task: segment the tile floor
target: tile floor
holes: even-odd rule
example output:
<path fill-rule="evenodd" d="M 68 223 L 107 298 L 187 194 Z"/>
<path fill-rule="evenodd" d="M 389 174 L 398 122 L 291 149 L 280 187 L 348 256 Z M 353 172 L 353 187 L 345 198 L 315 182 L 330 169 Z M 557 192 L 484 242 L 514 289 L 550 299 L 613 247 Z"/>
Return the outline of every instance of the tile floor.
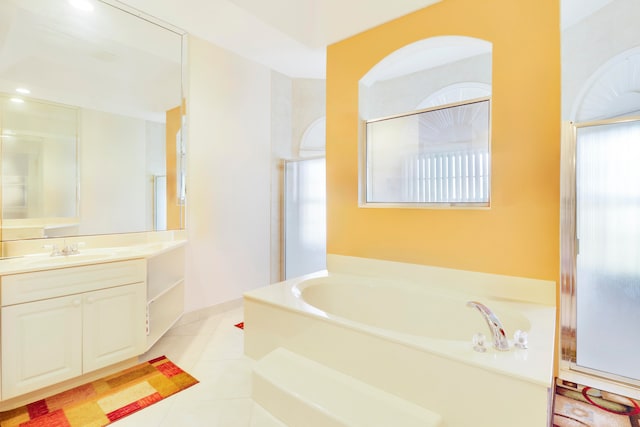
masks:
<path fill-rule="evenodd" d="M 243 320 L 243 311 L 241 306 L 222 312 L 218 312 L 199 319 L 188 321 L 184 318 L 175 326 L 148 352 L 141 356 L 142 362 L 164 354 L 175 363 L 198 379 L 200 383 L 112 424 L 117 427 L 285 427 L 251 399 L 251 376 L 253 361 L 243 355 L 243 331 L 233 326 Z"/>
<path fill-rule="evenodd" d="M 223 311 L 218 309 L 207 315 L 200 313 L 186 316 L 163 337 L 151 350 L 140 357 L 142 361 L 165 355 L 175 363 L 198 379 L 200 383 L 194 386 L 114 423 L 113 427 L 287 427 L 251 400 L 251 374 L 254 361 L 243 355 L 243 331 L 233 326 L 243 320 L 243 310 L 238 301 Z"/>

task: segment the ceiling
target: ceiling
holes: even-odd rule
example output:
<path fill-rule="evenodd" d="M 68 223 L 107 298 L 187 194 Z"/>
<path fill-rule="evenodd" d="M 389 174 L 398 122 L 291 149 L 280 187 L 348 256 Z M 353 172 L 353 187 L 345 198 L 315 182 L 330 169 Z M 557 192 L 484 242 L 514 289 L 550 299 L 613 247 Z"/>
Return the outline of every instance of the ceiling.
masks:
<path fill-rule="evenodd" d="M 325 50 L 326 46 L 376 26 L 443 0 L 345 0 L 145 0 L 120 0 L 125 4 L 182 29 L 189 33 L 294 78 L 325 78 Z"/>
<path fill-rule="evenodd" d="M 325 78 L 326 46 L 412 12 L 445 0 L 234 0 L 119 0 L 127 5 L 182 29 L 187 32 L 267 66 L 291 77 L 302 78 Z M 562 30 L 567 28 L 615 0 L 561 0 Z"/>
<path fill-rule="evenodd" d="M 34 98 L 55 100 L 64 104 L 97 107 L 96 100 L 114 105 L 100 105 L 101 110 L 122 112 L 122 104 L 134 112 L 145 111 L 164 112 L 166 103 L 173 105 L 175 96 L 158 92 L 157 87 L 170 87 L 163 82 L 179 81 L 179 36 L 166 31 L 178 40 L 176 49 L 167 49 L 173 42 L 146 42 L 146 33 L 129 34 L 138 26 L 125 24 L 115 28 L 111 19 L 101 23 L 96 16 L 88 20 L 79 12 L 70 12 L 67 0 L 0 0 L 0 92 L 11 93 L 17 84 L 32 86 Z M 293 78 L 325 78 L 326 46 L 417 10 L 450 0 L 121 0 L 101 0 L 107 3 L 121 3 L 125 9 L 134 12 L 128 19 L 140 22 L 134 15 L 136 10 Z M 561 0 L 562 28 L 567 28 L 615 0 Z M 457 59 L 478 53 L 460 50 L 454 45 L 441 43 L 434 56 L 416 52 L 403 59 L 403 68 L 409 61 L 423 69 L 439 64 L 424 64 L 427 57 L 441 61 Z M 137 92 L 126 92 L 126 102 L 115 99 L 113 87 L 137 87 Z M 82 79 L 91 70 L 99 70 L 101 84 L 87 83 Z M 125 83 L 126 79 L 138 81 L 140 75 L 147 76 L 141 79 L 156 90 L 147 90 L 138 83 Z M 164 76 L 155 71 L 162 69 L 173 70 Z M 157 61 L 171 62 L 170 67 L 160 66 Z M 59 55 L 59 47 L 65 47 L 66 57 Z M 126 45 L 125 40 L 135 40 L 135 46 Z M 151 97 L 140 96 L 144 92 L 153 92 Z M 61 5 L 66 5 L 65 13 L 60 13 Z M 136 105 L 144 99 L 148 105 Z M 98 94 L 103 89 L 109 96 Z"/>

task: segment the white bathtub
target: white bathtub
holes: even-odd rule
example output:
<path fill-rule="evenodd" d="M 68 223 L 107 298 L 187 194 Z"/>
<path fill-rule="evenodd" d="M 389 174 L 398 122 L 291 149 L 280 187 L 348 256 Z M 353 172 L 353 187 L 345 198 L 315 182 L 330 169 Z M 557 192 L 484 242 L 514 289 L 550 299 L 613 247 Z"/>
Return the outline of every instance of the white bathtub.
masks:
<path fill-rule="evenodd" d="M 272 285 L 245 294 L 245 354 L 257 360 L 280 346 L 440 414 L 447 426 L 500 426 L 539 427 L 547 425 L 553 369 L 555 322 L 555 283 L 551 282 L 340 256 L 328 255 L 328 271 Z M 517 329 L 528 331 L 529 348 L 499 351 L 491 347 L 484 353 L 473 351 L 472 335 L 481 331 L 491 340 L 488 327 L 478 311 L 465 305 L 468 300 L 477 300 L 488 306 L 498 315 L 509 335 Z"/>
<path fill-rule="evenodd" d="M 473 334 L 481 332 L 488 336 L 489 332 L 479 312 L 466 306 L 466 302 L 474 297 L 457 292 L 443 292 L 409 283 L 382 279 L 373 280 L 369 277 L 332 275 L 318 278 L 311 278 L 294 284 L 291 289 L 293 295 L 299 298 L 307 305 L 309 310 L 327 318 L 349 321 L 381 329 L 388 333 L 397 333 L 403 336 L 411 335 L 442 340 L 470 341 Z M 499 313 L 500 320 L 512 330 L 530 331 L 531 323 L 525 315 L 507 303 L 485 298 L 478 298 L 489 304 L 494 312 Z"/>

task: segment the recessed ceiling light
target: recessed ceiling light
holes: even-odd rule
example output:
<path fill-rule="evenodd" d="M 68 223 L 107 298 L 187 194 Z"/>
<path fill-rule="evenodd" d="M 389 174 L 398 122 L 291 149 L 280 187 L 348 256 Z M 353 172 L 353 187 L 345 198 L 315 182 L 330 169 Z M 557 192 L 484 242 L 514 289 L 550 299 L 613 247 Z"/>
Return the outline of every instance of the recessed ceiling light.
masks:
<path fill-rule="evenodd" d="M 23 94 L 30 94 L 30 90 L 22 87 L 18 87 L 20 88 L 16 88 L 16 92 Z"/>
<path fill-rule="evenodd" d="M 69 4 L 73 6 L 75 8 L 82 11 L 92 11 L 94 8 L 93 4 L 88 0 L 68 0 Z"/>
<path fill-rule="evenodd" d="M 16 97 L 9 99 L 13 102 L 18 103 L 24 103 L 24 100 L 20 98 L 14 98 Z"/>

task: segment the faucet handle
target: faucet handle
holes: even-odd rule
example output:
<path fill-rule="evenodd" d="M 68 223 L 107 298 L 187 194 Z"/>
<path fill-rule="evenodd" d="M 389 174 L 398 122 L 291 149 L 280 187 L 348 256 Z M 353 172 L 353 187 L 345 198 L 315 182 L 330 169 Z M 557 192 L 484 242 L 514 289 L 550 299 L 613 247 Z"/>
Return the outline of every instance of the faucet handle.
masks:
<path fill-rule="evenodd" d="M 514 336 L 514 346 L 521 349 L 527 349 L 528 347 L 528 335 L 526 331 L 523 331 L 519 329 L 515 331 Z"/>
<path fill-rule="evenodd" d="M 85 245 L 85 243 L 83 242 L 74 242 L 67 246 L 67 252 L 70 254 L 75 254 L 79 253 L 79 248 Z"/>
<path fill-rule="evenodd" d="M 486 338 L 484 334 L 480 333 L 477 333 L 472 336 L 473 349 L 478 352 L 483 352 L 483 353 L 487 351 L 487 349 L 485 345 L 486 343 Z"/>
<path fill-rule="evenodd" d="M 50 256 L 57 256 L 61 254 L 57 244 L 46 244 L 48 245 L 43 245 L 43 248 L 46 249 L 50 250 Z"/>

